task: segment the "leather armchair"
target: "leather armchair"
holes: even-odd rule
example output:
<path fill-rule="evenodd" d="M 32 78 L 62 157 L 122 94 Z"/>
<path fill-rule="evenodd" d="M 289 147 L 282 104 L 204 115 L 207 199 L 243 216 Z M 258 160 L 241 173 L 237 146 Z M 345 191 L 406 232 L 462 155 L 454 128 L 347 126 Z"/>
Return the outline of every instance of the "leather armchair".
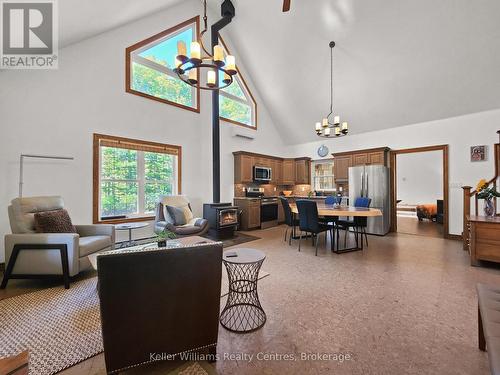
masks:
<path fill-rule="evenodd" d="M 207 219 L 191 217 L 187 224 L 178 226 L 174 225 L 174 221 L 168 213 L 165 206 L 181 207 L 185 207 L 187 206 L 192 215 L 192 210 L 189 201 L 186 196 L 180 195 L 175 195 L 173 196 L 165 196 L 156 204 L 155 213 L 155 220 L 154 231 L 158 234 L 164 230 L 167 229 L 173 232 L 179 237 L 184 237 L 188 236 L 201 235 L 207 232 L 209 228 L 209 224 Z"/>
<path fill-rule="evenodd" d="M 93 253 L 113 249 L 115 242 L 115 230 L 113 225 L 75 225 L 77 233 L 36 233 L 34 226 L 34 214 L 38 212 L 55 210 L 64 208 L 64 203 L 62 197 L 54 196 L 52 197 L 37 197 L 17 198 L 13 200 L 8 208 L 9 217 L 12 234 L 5 235 L 5 256 L 7 267 L 1 287 L 4 288 L 9 278 L 37 277 L 60 275 L 64 276 L 66 286 L 66 280 L 91 266 L 88 256 Z M 61 247 L 66 249 L 67 257 L 67 275 L 64 274 L 65 267 Z M 32 249 L 24 245 L 33 245 Z M 55 245 L 52 249 L 50 245 Z"/>
<path fill-rule="evenodd" d="M 107 373 L 115 373 L 123 369 L 157 360 L 166 360 L 165 356 L 180 354 L 193 351 L 208 351 L 210 355 L 215 355 L 218 337 L 221 290 L 222 258 L 222 242 L 212 242 L 185 247 L 155 250 L 140 249 L 109 252 L 97 255 L 98 283 L 104 352 Z M 158 358 L 154 353 L 160 353 L 162 357 Z"/>

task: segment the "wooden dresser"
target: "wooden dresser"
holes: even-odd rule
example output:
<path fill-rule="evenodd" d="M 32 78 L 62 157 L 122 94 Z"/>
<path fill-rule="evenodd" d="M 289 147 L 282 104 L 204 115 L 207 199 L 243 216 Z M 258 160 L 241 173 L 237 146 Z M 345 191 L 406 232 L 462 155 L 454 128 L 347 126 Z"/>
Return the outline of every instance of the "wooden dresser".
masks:
<path fill-rule="evenodd" d="M 469 249 L 471 261 L 471 265 L 475 266 L 479 265 L 479 261 L 482 260 L 496 262 L 500 262 L 500 217 L 496 216 L 491 218 L 484 216 L 479 216 L 469 215 L 467 217 L 469 228 Z"/>

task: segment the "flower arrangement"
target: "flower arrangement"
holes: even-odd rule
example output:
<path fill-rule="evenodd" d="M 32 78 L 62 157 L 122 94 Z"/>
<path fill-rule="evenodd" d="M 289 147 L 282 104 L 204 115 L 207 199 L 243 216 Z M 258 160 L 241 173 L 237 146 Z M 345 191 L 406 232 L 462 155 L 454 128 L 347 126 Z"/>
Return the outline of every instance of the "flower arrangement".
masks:
<path fill-rule="evenodd" d="M 477 185 L 476 189 L 478 198 L 483 199 L 490 200 L 495 197 L 500 197 L 500 193 L 497 192 L 493 186 L 491 187 L 487 187 L 489 186 L 488 182 L 484 179 L 481 179 Z"/>
<path fill-rule="evenodd" d="M 495 216 L 496 212 L 496 208 L 492 201 L 493 197 L 500 197 L 500 193 L 495 190 L 494 186 L 490 187 L 488 182 L 484 179 L 481 179 L 477 185 L 476 189 L 477 193 L 477 199 L 484 199 L 484 207 L 483 207 L 485 215 L 489 217 Z"/>

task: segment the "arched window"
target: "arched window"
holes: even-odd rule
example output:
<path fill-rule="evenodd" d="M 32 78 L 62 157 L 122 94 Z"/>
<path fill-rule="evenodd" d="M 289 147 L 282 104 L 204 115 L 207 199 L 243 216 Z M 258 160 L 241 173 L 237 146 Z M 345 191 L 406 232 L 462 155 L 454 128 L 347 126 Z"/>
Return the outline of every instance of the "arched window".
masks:
<path fill-rule="evenodd" d="M 126 91 L 130 93 L 193 111 L 199 112 L 199 89 L 190 86 L 181 81 L 173 71 L 174 64 L 177 53 L 177 41 L 183 40 L 189 52 L 191 42 L 196 40 L 199 28 L 199 15 L 171 28 L 126 48 Z"/>
<path fill-rule="evenodd" d="M 255 129 L 257 129 L 257 105 L 254 98 L 249 89 L 239 69 L 238 69 L 238 74 L 234 76 L 234 82 L 229 86 L 219 91 L 219 101 L 220 119 L 231 123 Z M 220 38 L 220 43 L 224 50 L 225 55 L 230 54 L 224 41 Z M 222 75 L 220 75 L 220 79 L 222 80 Z"/>

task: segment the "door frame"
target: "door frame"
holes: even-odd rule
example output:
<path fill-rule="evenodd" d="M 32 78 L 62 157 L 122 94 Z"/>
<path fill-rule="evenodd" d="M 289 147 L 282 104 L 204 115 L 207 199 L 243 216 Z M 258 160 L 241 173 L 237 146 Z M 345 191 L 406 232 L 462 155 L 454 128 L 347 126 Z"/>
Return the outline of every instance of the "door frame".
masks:
<path fill-rule="evenodd" d="M 390 150 L 390 181 L 391 209 L 391 232 L 397 232 L 397 155 L 403 154 L 436 151 L 442 151 L 443 159 L 443 203 L 444 219 L 443 223 L 444 233 L 444 238 L 451 238 L 449 231 L 449 170 L 449 145 L 436 145 L 434 146 L 429 146 L 405 149 L 395 150 Z"/>

